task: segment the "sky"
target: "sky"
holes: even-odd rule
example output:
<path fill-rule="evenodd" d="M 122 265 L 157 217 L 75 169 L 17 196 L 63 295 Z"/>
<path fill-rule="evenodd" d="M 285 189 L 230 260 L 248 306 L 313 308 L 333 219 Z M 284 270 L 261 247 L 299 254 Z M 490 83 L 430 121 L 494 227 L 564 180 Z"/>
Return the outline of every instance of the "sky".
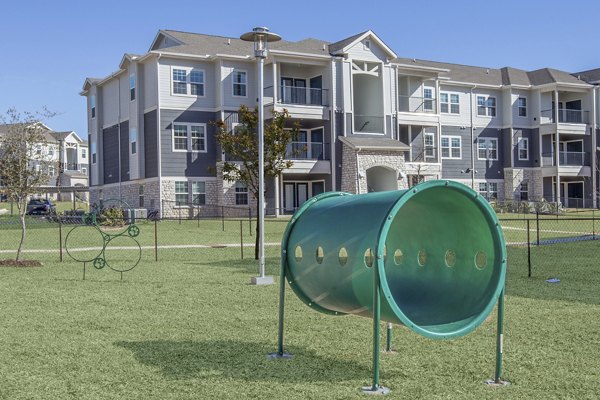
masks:
<path fill-rule="evenodd" d="M 600 1 L 585 0 L 574 3 L 553 0 L 447 1 L 356 1 L 310 0 L 294 1 L 223 1 L 183 0 L 171 1 L 107 0 L 91 2 L 84 0 L 33 0 L 23 1 L 1 0 L 0 9 L 0 115 L 4 115 L 9 107 L 13 107 L 22 112 L 35 112 L 45 107 L 58 115 L 45 122 L 53 129 L 59 131 L 76 131 L 83 139 L 87 137 L 85 99 L 79 95 L 86 77 L 104 77 L 116 71 L 124 53 L 145 54 L 159 29 L 165 29 L 237 37 L 257 26 L 266 26 L 286 40 L 295 41 L 310 37 L 335 42 L 369 29 L 375 32 L 398 56 L 495 68 L 507 66 L 529 70 L 548 67 L 574 72 L 600 67 L 600 31 L 597 17 L 600 13 Z"/>

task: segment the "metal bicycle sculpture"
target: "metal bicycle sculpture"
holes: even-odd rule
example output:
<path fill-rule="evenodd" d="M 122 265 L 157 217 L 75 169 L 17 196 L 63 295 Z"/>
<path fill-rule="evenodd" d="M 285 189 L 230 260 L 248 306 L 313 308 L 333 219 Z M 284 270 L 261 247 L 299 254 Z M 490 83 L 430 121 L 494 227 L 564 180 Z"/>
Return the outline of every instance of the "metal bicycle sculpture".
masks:
<path fill-rule="evenodd" d="M 125 201 L 114 199 L 102 201 L 99 206 L 93 206 L 90 212 L 83 217 L 83 224 L 71 229 L 65 239 L 65 248 L 69 256 L 74 260 L 83 263 L 83 279 L 85 281 L 86 265 L 91 262 L 93 267 L 99 270 L 107 267 L 121 274 L 121 281 L 124 273 L 130 271 L 138 265 L 141 260 L 141 246 L 135 238 L 140 235 L 140 228 L 136 225 L 133 216 L 133 210 Z M 108 252 L 130 250 L 129 256 L 127 260 L 120 259 L 109 261 Z"/>

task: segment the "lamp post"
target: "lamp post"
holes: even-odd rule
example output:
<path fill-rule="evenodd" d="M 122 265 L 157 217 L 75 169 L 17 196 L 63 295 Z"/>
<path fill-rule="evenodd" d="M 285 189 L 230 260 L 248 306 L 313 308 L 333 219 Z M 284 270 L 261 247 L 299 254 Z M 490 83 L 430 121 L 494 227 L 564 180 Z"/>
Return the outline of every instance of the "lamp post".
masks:
<path fill-rule="evenodd" d="M 264 193 L 265 189 L 264 178 L 264 95 L 263 91 L 264 69 L 264 61 L 267 56 L 268 50 L 268 43 L 281 40 L 280 36 L 271 32 L 265 27 L 256 27 L 251 31 L 240 36 L 240 39 L 246 41 L 254 43 L 254 53 L 258 63 L 258 145 L 259 191 L 258 201 L 259 247 L 259 265 L 260 271 L 258 277 L 253 277 L 250 283 L 258 285 L 273 283 L 273 276 L 265 276 L 264 239 Z"/>

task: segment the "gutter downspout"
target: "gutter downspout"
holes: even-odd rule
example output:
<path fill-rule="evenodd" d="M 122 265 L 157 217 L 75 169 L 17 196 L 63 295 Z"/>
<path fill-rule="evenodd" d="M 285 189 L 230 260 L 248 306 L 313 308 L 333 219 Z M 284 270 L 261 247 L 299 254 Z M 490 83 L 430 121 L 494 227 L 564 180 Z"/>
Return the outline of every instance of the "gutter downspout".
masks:
<path fill-rule="evenodd" d="M 336 126 L 336 106 L 335 102 L 336 96 L 336 83 L 334 78 L 335 74 L 335 60 L 332 56 L 330 67 L 331 78 L 330 76 L 331 88 L 330 111 L 331 125 L 330 151 L 331 165 L 331 190 L 335 192 L 337 185 L 337 175 L 336 171 L 337 167 L 336 158 L 336 147 L 337 143 Z"/>
<path fill-rule="evenodd" d="M 118 81 L 118 117 L 117 121 L 118 131 L 118 167 L 119 165 L 118 174 L 118 179 L 119 177 L 118 186 L 119 200 L 122 200 L 121 187 L 122 175 L 121 177 L 122 172 L 121 157 L 121 125 L 120 127 L 121 121 L 121 92 L 120 77 L 117 77 Z"/>
<path fill-rule="evenodd" d="M 560 189 L 561 185 L 560 176 L 560 141 L 558 128 L 559 120 L 559 104 L 558 91 L 559 90 L 555 89 L 553 95 L 555 103 L 554 111 L 554 115 L 555 139 L 555 155 L 556 173 L 555 202 L 556 200 L 557 212 L 559 208 L 559 204 L 561 200 Z"/>
<path fill-rule="evenodd" d="M 597 205 L 597 190 L 598 192 L 597 183 L 597 130 L 597 103 L 596 98 L 598 90 L 598 86 L 594 86 L 592 90 L 592 116 L 593 120 L 592 127 L 592 136 L 591 140 L 592 144 L 591 155 L 592 188 L 592 207 L 595 209 Z"/>
<path fill-rule="evenodd" d="M 359 147 L 356 152 L 356 169 L 357 167 L 356 176 L 357 185 L 356 190 L 356 194 L 360 194 L 360 178 L 359 159 L 359 154 L 362 149 L 362 148 Z"/>
<path fill-rule="evenodd" d="M 160 63 L 159 63 L 162 53 L 158 53 L 158 57 L 156 63 L 157 69 L 156 73 L 157 91 L 157 119 L 156 123 L 157 133 L 157 167 L 158 189 L 158 203 L 157 207 L 160 211 L 159 214 L 161 218 L 165 216 L 162 201 L 162 178 L 161 141 L 161 123 L 160 100 Z"/>
<path fill-rule="evenodd" d="M 475 145 L 474 138 L 473 113 L 473 90 L 477 88 L 477 85 L 470 88 L 470 125 L 471 147 L 471 187 L 474 191 L 475 170 L 474 149 Z"/>

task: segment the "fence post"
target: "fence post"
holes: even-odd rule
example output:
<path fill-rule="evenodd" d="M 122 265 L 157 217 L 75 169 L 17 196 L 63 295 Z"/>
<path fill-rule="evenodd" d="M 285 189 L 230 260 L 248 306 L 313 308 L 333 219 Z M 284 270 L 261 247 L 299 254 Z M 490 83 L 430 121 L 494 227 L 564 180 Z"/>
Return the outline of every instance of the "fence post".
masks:
<path fill-rule="evenodd" d="M 528 277 L 531 277 L 531 254 L 530 235 L 530 221 L 531 220 L 527 219 L 527 245 L 528 265 Z"/>
<path fill-rule="evenodd" d="M 221 208 L 221 212 L 222 228 L 223 233 L 225 230 L 225 222 L 224 211 L 224 207 L 222 204 Z"/>
<path fill-rule="evenodd" d="M 180 226 L 181 224 L 181 211 L 182 207 L 180 206 L 178 209 L 178 219 Z"/>
<path fill-rule="evenodd" d="M 197 208 L 197 225 L 199 229 L 200 226 L 200 205 L 198 205 Z"/>
<path fill-rule="evenodd" d="M 59 230 L 59 256 L 60 262 L 63 262 L 63 249 L 62 242 L 63 244 L 62 235 L 62 223 L 60 215 L 58 216 Z"/>
<path fill-rule="evenodd" d="M 595 229 L 595 211 L 593 208 L 592 213 L 592 228 L 593 232 L 592 236 L 593 240 L 596 240 Z"/>
<path fill-rule="evenodd" d="M 249 235 L 252 236 L 252 221 L 251 210 L 252 209 L 248 208 L 248 213 L 249 231 Z"/>
<path fill-rule="evenodd" d="M 540 238 L 539 219 L 539 212 L 536 211 L 536 227 L 537 243 L 538 247 L 540 244 Z"/>
<path fill-rule="evenodd" d="M 159 261 L 158 260 L 158 252 L 157 233 L 157 224 L 158 220 L 159 219 L 155 218 L 154 223 L 154 244 L 155 262 Z"/>
<path fill-rule="evenodd" d="M 244 257 L 243 246 L 244 246 L 243 239 L 243 222 L 241 218 L 240 220 L 240 244 L 241 258 L 243 261 Z"/>

